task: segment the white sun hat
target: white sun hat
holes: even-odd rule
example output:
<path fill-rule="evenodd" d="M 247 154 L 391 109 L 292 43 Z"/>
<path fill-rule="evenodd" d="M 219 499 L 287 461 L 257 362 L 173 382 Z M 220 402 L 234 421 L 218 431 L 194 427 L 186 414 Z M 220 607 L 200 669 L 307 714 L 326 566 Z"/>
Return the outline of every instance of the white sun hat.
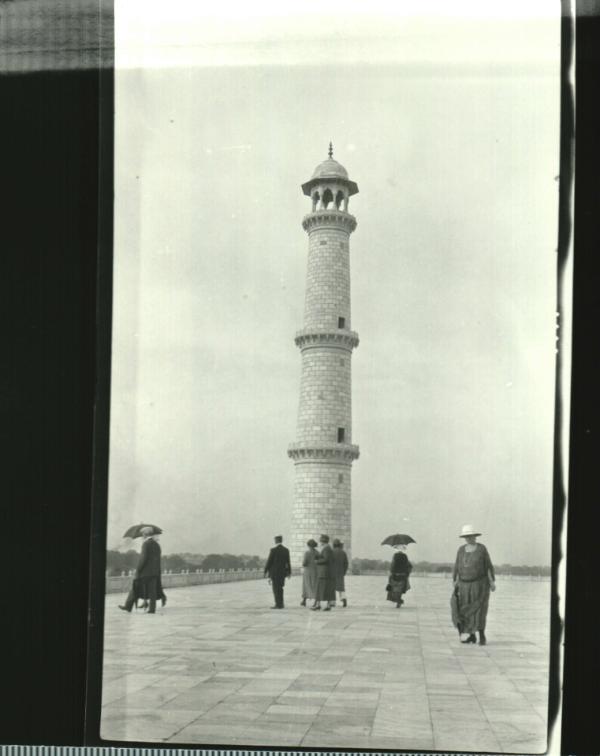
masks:
<path fill-rule="evenodd" d="M 480 536 L 482 533 L 474 531 L 473 525 L 467 524 L 462 527 L 461 535 L 460 533 L 459 537 L 463 538 L 469 536 Z"/>

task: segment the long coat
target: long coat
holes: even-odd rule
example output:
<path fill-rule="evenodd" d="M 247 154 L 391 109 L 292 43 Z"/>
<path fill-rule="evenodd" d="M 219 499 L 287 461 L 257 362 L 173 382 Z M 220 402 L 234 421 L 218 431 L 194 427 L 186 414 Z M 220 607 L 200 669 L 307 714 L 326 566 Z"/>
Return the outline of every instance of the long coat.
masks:
<path fill-rule="evenodd" d="M 161 573 L 161 548 L 157 541 L 150 537 L 145 539 L 142 546 L 141 552 L 136 571 L 136 578 L 160 577 Z"/>
<path fill-rule="evenodd" d="M 335 585 L 333 573 L 333 549 L 329 544 L 325 544 L 320 553 L 315 560 L 317 567 L 317 584 L 316 601 L 335 601 Z"/>
<path fill-rule="evenodd" d="M 457 582 L 456 598 L 457 602 L 457 615 L 455 624 L 461 633 L 470 633 L 485 630 L 488 610 L 490 590 L 490 582 L 495 580 L 494 568 L 489 554 L 486 547 L 482 543 L 477 543 L 475 549 L 467 552 L 466 544 L 458 549 L 453 575 L 453 579 Z"/>
<path fill-rule="evenodd" d="M 264 574 L 270 578 L 273 583 L 283 584 L 286 577 L 291 575 L 290 551 L 280 543 L 271 549 L 265 567 Z"/>
<path fill-rule="evenodd" d="M 315 559 L 318 555 L 317 549 L 310 547 L 305 553 L 303 559 L 303 574 L 302 597 L 312 599 L 316 598 L 317 584 L 317 567 Z"/>
<path fill-rule="evenodd" d="M 133 583 L 132 589 L 136 602 L 139 597 L 141 599 L 153 601 L 165 595 L 162 590 L 161 577 L 161 546 L 151 537 L 144 539 L 140 556 L 136 570 L 136 577 Z"/>
<path fill-rule="evenodd" d="M 348 558 L 346 552 L 341 548 L 333 548 L 333 574 L 335 590 L 339 592 L 345 592 L 345 582 L 344 578 L 349 566 Z"/>
<path fill-rule="evenodd" d="M 409 575 L 412 570 L 412 566 L 406 555 L 402 552 L 396 552 L 393 557 L 387 592 L 387 600 L 397 603 L 401 602 L 402 596 L 406 591 L 410 589 Z"/>

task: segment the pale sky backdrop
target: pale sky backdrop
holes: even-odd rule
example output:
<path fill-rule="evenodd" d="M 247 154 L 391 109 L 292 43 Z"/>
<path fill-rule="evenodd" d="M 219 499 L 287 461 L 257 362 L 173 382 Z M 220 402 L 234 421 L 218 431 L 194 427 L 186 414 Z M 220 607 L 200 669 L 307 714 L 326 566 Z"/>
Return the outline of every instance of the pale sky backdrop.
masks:
<path fill-rule="evenodd" d="M 244 15 L 229 1 L 205 11 L 187 3 L 117 2 L 114 307 L 108 548 L 117 547 L 128 525 L 145 520 L 163 526 L 162 550 L 266 554 L 276 533 L 289 534 L 295 468 L 285 452 L 295 436 L 301 358 L 292 337 L 302 327 L 308 238 L 300 224 L 311 205 L 299 187 L 326 156 L 328 143 L 360 189 L 349 205 L 359 224 L 351 239 L 352 323 L 361 340 L 353 355 L 353 439 L 362 453 L 353 466 L 353 555 L 363 558 L 390 558 L 380 541 L 391 532 L 409 532 L 417 541 L 408 554 L 414 560 L 452 561 L 463 523 L 477 526 L 496 563 L 549 564 L 551 532 L 559 135 L 559 2 L 511 4 L 503 19 L 454 7 L 453 16 L 440 16 L 439 3 L 419 3 L 421 17 L 389 3 L 336 2 L 324 4 L 256 5 Z"/>

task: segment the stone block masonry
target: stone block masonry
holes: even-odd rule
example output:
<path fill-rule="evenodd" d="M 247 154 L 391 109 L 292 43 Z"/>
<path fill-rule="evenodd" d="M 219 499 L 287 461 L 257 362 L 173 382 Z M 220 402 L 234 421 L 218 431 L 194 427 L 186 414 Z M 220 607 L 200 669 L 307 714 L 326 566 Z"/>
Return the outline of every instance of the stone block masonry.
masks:
<path fill-rule="evenodd" d="M 346 170 L 331 157 L 318 166 L 309 182 L 303 185 L 304 193 L 311 197 L 313 209 L 304 219 L 302 224 L 309 237 L 303 329 L 296 334 L 295 342 L 301 351 L 302 362 L 296 440 L 287 450 L 296 465 L 290 548 L 293 570 L 300 568 L 307 541 L 324 533 L 344 542 L 346 551 L 351 558 L 351 465 L 360 453 L 352 441 L 351 359 L 353 350 L 358 344 L 358 336 L 351 328 L 351 302 L 349 237 L 356 227 L 356 220 L 348 211 L 348 198 L 359 191 L 356 184 L 350 181 Z"/>
<path fill-rule="evenodd" d="M 305 329 L 338 329 L 339 318 L 344 318 L 345 328 L 350 328 L 350 276 L 348 230 L 343 227 L 324 225 L 322 226 L 313 226 L 310 233 L 307 277 L 305 299 L 305 316 L 304 325 Z"/>
<path fill-rule="evenodd" d="M 292 538 L 290 546 L 291 554 L 303 554 L 306 550 L 306 542 L 311 538 L 318 540 L 320 533 L 327 533 L 331 539 L 338 538 L 345 544 L 345 550 L 350 561 L 351 557 L 351 463 L 330 463 L 304 460 L 296 462 L 294 493 L 295 505 L 292 516 Z M 294 566 L 301 564 L 300 558 Z"/>
<path fill-rule="evenodd" d="M 500 584 L 490 601 L 487 646 L 461 643 L 449 617 L 449 580 L 415 577 L 401 611 L 385 599 L 387 575 L 347 577 L 348 607 L 318 614 L 300 606 L 301 580 L 295 577 L 285 585 L 285 611 L 270 612 L 272 593 L 265 580 L 181 588 L 171 592 L 167 606 L 152 617 L 140 612 L 131 616 L 117 609 L 122 596 L 108 596 L 106 603 L 102 685 L 101 737 L 106 740 L 163 742 L 182 748 L 177 756 L 191 756 L 190 747 L 222 753 L 254 746 L 282 748 L 286 753 L 313 749 L 383 752 L 530 754 L 547 752 L 549 628 L 550 582 L 518 581 Z"/>
<path fill-rule="evenodd" d="M 347 442 L 351 442 L 351 353 L 335 348 L 321 347 L 303 350 L 299 408 L 297 426 L 297 441 L 309 444 L 317 444 L 327 441 L 331 443 L 337 443 L 338 428 L 345 428 L 344 438 Z"/>

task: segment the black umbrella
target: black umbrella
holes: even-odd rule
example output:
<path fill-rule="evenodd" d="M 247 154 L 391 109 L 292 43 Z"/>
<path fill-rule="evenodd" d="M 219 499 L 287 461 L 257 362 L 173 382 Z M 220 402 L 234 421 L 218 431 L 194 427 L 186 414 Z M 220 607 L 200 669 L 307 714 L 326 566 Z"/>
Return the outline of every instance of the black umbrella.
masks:
<path fill-rule="evenodd" d="M 390 545 L 392 546 L 402 544 L 406 545 L 412 543 L 417 543 L 410 535 L 397 533 L 389 536 L 383 540 L 381 545 Z"/>
<path fill-rule="evenodd" d="M 142 536 L 142 529 L 147 528 L 152 528 L 152 535 L 157 535 L 163 533 L 162 529 L 155 525 L 149 524 L 140 523 L 140 524 L 132 526 L 126 531 L 123 537 L 126 538 L 137 538 Z"/>

